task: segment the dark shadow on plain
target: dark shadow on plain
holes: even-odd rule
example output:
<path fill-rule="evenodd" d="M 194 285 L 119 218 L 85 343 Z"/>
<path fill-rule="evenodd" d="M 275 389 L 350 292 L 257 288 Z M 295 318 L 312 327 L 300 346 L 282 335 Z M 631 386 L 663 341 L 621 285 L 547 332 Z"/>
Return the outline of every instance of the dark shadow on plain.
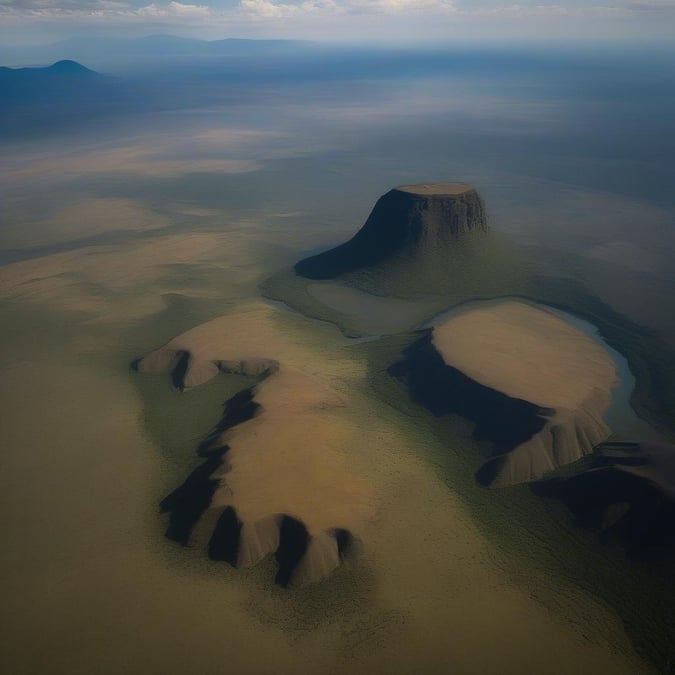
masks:
<path fill-rule="evenodd" d="M 290 583 L 295 569 L 306 552 L 310 537 L 304 524 L 291 516 L 285 515 L 281 519 L 280 532 L 280 543 L 275 555 L 278 566 L 275 582 L 286 588 Z"/>
<path fill-rule="evenodd" d="M 254 399 L 255 394 L 254 387 L 252 387 L 238 392 L 225 402 L 223 415 L 220 420 L 204 440 L 199 444 L 198 453 L 201 456 L 209 456 L 213 451 L 214 443 L 216 443 L 222 433 L 229 429 L 245 422 L 253 418 L 257 413 L 261 407 Z"/>
<path fill-rule="evenodd" d="M 338 553 L 341 559 L 344 560 L 352 551 L 355 545 L 355 540 L 352 534 L 348 530 L 341 528 L 337 528 L 331 533 L 335 538 L 337 543 Z"/>
<path fill-rule="evenodd" d="M 198 521 L 209 506 L 214 493 L 218 486 L 219 481 L 210 477 L 223 463 L 223 457 L 228 449 L 226 445 L 215 452 L 189 475 L 185 482 L 173 491 L 160 502 L 161 513 L 169 513 L 169 525 L 166 532 L 166 537 L 185 546 L 189 541 L 192 530 Z"/>
<path fill-rule="evenodd" d="M 233 507 L 227 506 L 221 515 L 212 534 L 209 544 L 208 553 L 209 557 L 213 560 L 225 561 L 231 565 L 236 567 L 238 556 L 240 539 L 240 535 L 242 524 L 239 520 Z"/>

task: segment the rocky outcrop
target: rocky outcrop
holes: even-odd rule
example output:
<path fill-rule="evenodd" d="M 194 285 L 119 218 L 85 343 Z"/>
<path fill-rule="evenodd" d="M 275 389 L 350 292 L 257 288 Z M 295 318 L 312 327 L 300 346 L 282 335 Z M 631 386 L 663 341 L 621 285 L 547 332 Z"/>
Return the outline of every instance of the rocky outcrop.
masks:
<path fill-rule="evenodd" d="M 475 422 L 474 438 L 491 442 L 495 453 L 477 472 L 476 477 L 481 484 L 495 487 L 536 480 L 556 468 L 573 462 L 592 451 L 593 447 L 607 438 L 610 432 L 602 417 L 611 403 L 611 391 L 619 381 L 610 355 L 581 331 L 551 313 L 522 302 L 505 301 L 497 304 L 476 303 L 477 307 L 442 321 L 405 351 L 402 360 L 390 367 L 389 373 L 406 381 L 412 398 L 438 416 L 455 413 Z"/>
<path fill-rule="evenodd" d="M 616 539 L 622 544 L 631 557 L 645 559 L 675 554 L 675 445 L 654 441 L 640 442 L 615 442 L 599 444 L 590 455 L 573 471 L 563 476 L 556 476 L 534 485 L 533 488 L 538 495 L 560 498 L 575 516 L 578 525 L 598 531 L 604 539 Z"/>
<path fill-rule="evenodd" d="M 358 432 L 339 415 L 348 403 L 324 382 L 282 365 L 276 360 L 249 356 L 249 346 L 255 344 L 255 336 L 246 344 L 232 341 L 233 317 L 226 321 L 213 321 L 185 333 L 134 363 L 137 371 L 154 374 L 172 368 L 174 385 L 182 390 L 202 384 L 219 373 L 236 373 L 255 377 L 258 382 L 227 400 L 222 417 L 197 448 L 204 461 L 161 503 L 161 510 L 168 515 L 167 537 L 183 545 L 203 545 L 212 559 L 224 561 L 238 568 L 252 566 L 268 556 L 274 556 L 278 567 L 276 582 L 284 586 L 319 582 L 337 570 L 355 537 L 360 538 L 363 526 L 375 515 L 371 486 L 358 475 L 342 453 Z"/>
<path fill-rule="evenodd" d="M 462 183 L 439 183 L 396 187 L 379 199 L 365 224 L 353 238 L 338 247 L 298 262 L 295 266 L 296 274 L 311 279 L 331 279 L 347 272 L 378 263 L 399 252 L 415 252 L 430 248 L 437 248 L 450 243 L 469 230 L 487 230 L 484 204 L 476 190 L 469 185 Z"/>

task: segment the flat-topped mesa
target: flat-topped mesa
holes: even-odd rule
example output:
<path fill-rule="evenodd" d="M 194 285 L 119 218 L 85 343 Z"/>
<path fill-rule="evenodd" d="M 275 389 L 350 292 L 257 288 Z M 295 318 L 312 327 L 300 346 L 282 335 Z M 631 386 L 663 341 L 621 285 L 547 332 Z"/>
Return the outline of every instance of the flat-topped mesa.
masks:
<path fill-rule="evenodd" d="M 405 350 L 402 359 L 388 369 L 391 374 L 406 381 L 412 398 L 436 415 L 459 414 L 475 423 L 474 438 L 492 442 L 494 454 L 477 472 L 476 477 L 481 484 L 496 487 L 537 480 L 550 471 L 580 459 L 609 436 L 610 431 L 603 418 L 612 403 L 612 391 L 619 383 L 616 367 L 609 352 L 578 328 L 547 310 L 516 300 L 476 303 L 474 307 L 440 321 L 428 333 Z"/>
<path fill-rule="evenodd" d="M 298 262 L 295 266 L 296 274 L 313 279 L 329 279 L 357 269 L 378 263 L 398 252 L 415 252 L 428 246 L 436 248 L 441 245 L 451 242 L 466 232 L 473 230 L 487 231 L 485 210 L 482 200 L 474 187 L 464 183 L 436 183 L 401 186 L 393 189 L 379 199 L 365 224 L 353 238 L 338 247 Z"/>
<path fill-rule="evenodd" d="M 174 386 L 183 390 L 203 385 L 220 373 L 245 375 L 256 380 L 226 401 L 223 415 L 199 445 L 198 452 L 204 460 L 161 504 L 161 510 L 169 515 L 167 537 L 183 545 L 206 546 L 210 557 L 238 567 L 252 566 L 268 556 L 274 556 L 278 569 L 275 581 L 286 587 L 318 582 L 330 576 L 357 547 L 367 523 L 375 517 L 375 495 L 370 483 L 359 475 L 347 452 L 362 432 L 349 423 L 349 402 L 326 382 L 285 365 L 279 360 L 254 355 L 268 352 L 282 357 L 289 353 L 286 338 L 272 333 L 267 310 L 248 310 L 219 317 L 179 335 L 160 348 L 133 362 L 137 372 L 153 374 L 170 370 Z"/>

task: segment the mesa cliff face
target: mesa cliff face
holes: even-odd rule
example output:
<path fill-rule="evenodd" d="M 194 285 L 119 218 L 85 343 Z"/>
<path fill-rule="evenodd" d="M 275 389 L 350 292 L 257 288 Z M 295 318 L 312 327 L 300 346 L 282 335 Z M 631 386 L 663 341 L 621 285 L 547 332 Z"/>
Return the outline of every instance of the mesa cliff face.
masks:
<path fill-rule="evenodd" d="M 396 187 L 379 199 L 365 224 L 353 238 L 338 247 L 298 262 L 295 266 L 296 274 L 311 279 L 330 279 L 347 272 L 378 263 L 399 252 L 414 252 L 428 248 L 435 248 L 451 242 L 467 231 L 487 229 L 484 204 L 476 190 L 469 185 L 462 183 L 439 183 Z"/>
<path fill-rule="evenodd" d="M 389 368 L 390 374 L 406 381 L 412 398 L 437 416 L 456 413 L 475 422 L 474 437 L 494 444 L 494 454 L 477 472 L 476 477 L 481 484 L 496 487 L 537 480 L 550 471 L 575 461 L 591 452 L 594 446 L 608 438 L 610 431 L 603 418 L 611 403 L 613 389 L 618 383 L 616 368 L 608 352 L 575 327 L 553 314 L 520 301 L 509 300 L 496 303 L 484 303 L 441 322 L 405 350 L 402 359 Z"/>

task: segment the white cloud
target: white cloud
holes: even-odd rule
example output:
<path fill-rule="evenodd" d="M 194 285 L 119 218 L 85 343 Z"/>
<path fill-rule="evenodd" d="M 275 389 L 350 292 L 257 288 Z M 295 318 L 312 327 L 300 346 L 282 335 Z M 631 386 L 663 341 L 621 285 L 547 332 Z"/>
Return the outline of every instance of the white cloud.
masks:
<path fill-rule="evenodd" d="M 368 14 L 397 14 L 405 12 L 454 11 L 455 7 L 452 0 L 305 0 L 301 2 L 289 2 L 269 0 L 241 0 L 236 11 L 256 18 L 275 19 L 322 13 L 329 15 Z"/>
<path fill-rule="evenodd" d="M 576 6 L 553 4 L 504 4 L 486 7 L 477 6 L 471 9 L 461 9 L 463 15 L 478 17 L 482 16 L 529 17 L 571 17 L 594 16 L 601 14 L 607 14 L 626 13 L 626 6 L 612 6 L 604 4 L 593 4 L 589 3 L 583 6 Z"/>
<path fill-rule="evenodd" d="M 135 10 L 124 12 L 138 15 L 142 17 L 158 17 L 162 18 L 169 17 L 207 17 L 210 13 L 209 6 L 186 4 L 179 3 L 174 0 L 165 6 L 160 6 L 153 3 Z"/>
<path fill-rule="evenodd" d="M 135 8 L 128 3 L 118 0 L 83 0 L 80 4 L 72 0 L 22 0 L 21 3 L 4 4 L 0 1 L 0 16 L 38 20 L 91 20 L 97 22 L 109 20 L 147 22 L 158 20 L 177 22 L 182 19 L 205 19 L 211 16 L 211 9 L 204 5 L 184 4 L 173 0 L 167 4 L 161 5 L 155 3 Z"/>
<path fill-rule="evenodd" d="M 443 40 L 484 34 L 493 37 L 528 35 L 544 38 L 548 35 L 615 34 L 628 35 L 646 25 L 643 33 L 665 24 L 660 15 L 675 11 L 675 0 L 477 0 L 206 0 L 209 5 L 185 3 L 174 0 L 0 0 L 0 21 L 4 20 L 7 34 L 13 30 L 11 26 L 51 23 L 105 26 L 109 27 L 137 25 L 142 30 L 187 28 L 192 35 L 199 33 L 209 37 L 240 36 L 270 37 L 341 38 L 375 41 L 398 39 L 412 41 Z"/>
<path fill-rule="evenodd" d="M 629 6 L 637 10 L 675 10 L 675 0 L 630 0 Z"/>

